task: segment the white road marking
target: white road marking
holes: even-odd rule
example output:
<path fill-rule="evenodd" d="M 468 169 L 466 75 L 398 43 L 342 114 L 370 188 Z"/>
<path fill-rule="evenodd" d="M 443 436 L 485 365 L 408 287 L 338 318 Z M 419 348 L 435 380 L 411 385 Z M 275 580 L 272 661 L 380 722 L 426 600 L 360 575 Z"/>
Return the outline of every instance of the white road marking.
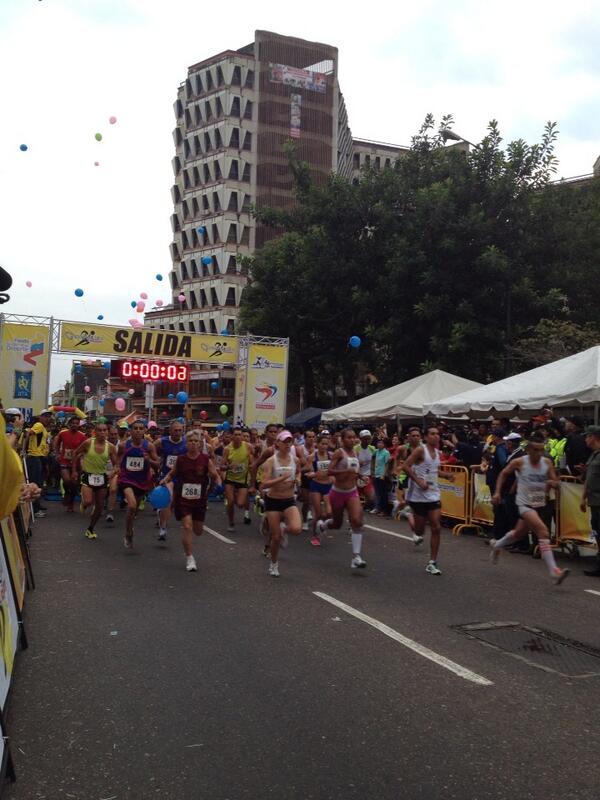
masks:
<path fill-rule="evenodd" d="M 586 589 L 585 592 L 600 596 L 600 591 L 590 589 Z"/>
<path fill-rule="evenodd" d="M 363 527 L 374 531 L 381 532 L 394 537 L 404 539 L 413 543 L 413 540 L 411 536 L 409 536 L 370 525 L 364 524 Z"/>
<path fill-rule="evenodd" d="M 318 597 L 341 609 L 378 630 L 416 653 L 445 668 L 464 679 L 483 686 L 491 686 L 493 682 L 469 670 L 422 645 L 415 641 L 408 638 L 381 622 L 322 592 L 312 592 Z"/>
<path fill-rule="evenodd" d="M 212 529 L 205 525 L 203 526 L 203 530 L 212 535 L 218 539 L 226 543 L 231 544 L 236 544 L 236 542 L 228 538 L 216 531 Z"/>

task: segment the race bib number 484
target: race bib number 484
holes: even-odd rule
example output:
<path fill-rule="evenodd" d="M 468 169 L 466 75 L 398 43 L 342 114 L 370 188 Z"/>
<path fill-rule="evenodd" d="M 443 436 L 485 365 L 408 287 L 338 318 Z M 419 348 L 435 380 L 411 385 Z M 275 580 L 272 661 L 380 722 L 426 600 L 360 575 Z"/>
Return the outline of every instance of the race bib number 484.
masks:
<path fill-rule="evenodd" d="M 144 461 L 143 457 L 128 457 L 126 460 L 126 467 L 127 471 L 132 472 L 143 471 L 144 467 Z"/>

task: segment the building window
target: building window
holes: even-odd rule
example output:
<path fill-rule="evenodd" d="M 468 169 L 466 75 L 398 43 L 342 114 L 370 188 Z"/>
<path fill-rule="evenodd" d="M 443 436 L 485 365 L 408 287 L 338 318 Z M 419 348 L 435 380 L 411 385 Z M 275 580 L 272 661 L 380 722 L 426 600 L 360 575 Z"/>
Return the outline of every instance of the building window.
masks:
<path fill-rule="evenodd" d="M 211 177 L 210 170 L 208 164 L 204 164 L 203 166 L 204 178 L 204 183 L 210 183 L 211 181 Z"/>
<path fill-rule="evenodd" d="M 216 244 L 221 242 L 221 240 L 218 225 L 214 223 L 212 225 L 212 231 L 213 235 L 212 240 L 213 244 Z"/>
<path fill-rule="evenodd" d="M 185 332 L 185 327 L 184 323 L 180 322 L 178 325 L 179 331 L 184 332 Z"/>
<path fill-rule="evenodd" d="M 191 114 L 189 110 L 190 109 L 186 109 L 184 117 L 185 119 L 185 124 L 187 128 L 192 127 L 192 121 Z"/>
<path fill-rule="evenodd" d="M 253 88 L 254 86 L 254 71 L 250 69 L 249 69 L 247 73 L 245 84 L 246 89 L 247 88 Z"/>
<path fill-rule="evenodd" d="M 198 323 L 199 331 L 201 333 L 206 333 L 206 327 L 204 321 L 200 320 Z"/>
<path fill-rule="evenodd" d="M 364 163 L 366 166 L 370 166 L 370 160 L 371 162 L 370 155 L 365 155 L 364 159 Z"/>
<path fill-rule="evenodd" d="M 189 331 L 193 333 L 195 333 L 195 327 L 193 322 L 191 321 L 188 323 L 189 327 Z"/>
<path fill-rule="evenodd" d="M 236 274 L 237 272 L 236 260 L 235 256 L 231 255 L 230 255 L 228 259 L 228 263 L 226 273 L 229 274 Z"/>
<path fill-rule="evenodd" d="M 208 197 L 205 193 L 202 196 L 202 201 L 203 209 L 206 213 L 210 211 L 210 207 Z"/>
<path fill-rule="evenodd" d="M 164 324 L 160 324 L 159 327 L 160 330 L 165 330 L 165 328 Z"/>
<path fill-rule="evenodd" d="M 385 168 L 390 168 L 391 166 L 391 160 L 390 158 L 386 158 L 385 161 Z"/>
<path fill-rule="evenodd" d="M 235 293 L 235 289 L 231 286 L 228 290 L 225 303 L 226 306 L 231 306 L 235 307 L 236 303 Z"/>
<path fill-rule="evenodd" d="M 249 246 L 249 234 L 250 230 L 249 226 L 245 225 L 246 226 L 243 226 L 241 238 L 239 244 Z"/>
<path fill-rule="evenodd" d="M 360 155 L 357 151 L 353 155 L 353 168 L 356 169 L 360 169 Z"/>
<path fill-rule="evenodd" d="M 236 149 L 239 149 L 240 143 L 239 128 L 235 127 L 232 130 L 229 143 L 229 147 Z"/>
<path fill-rule="evenodd" d="M 209 91 L 213 89 L 214 85 L 212 77 L 210 70 L 206 70 L 206 90 Z"/>
<path fill-rule="evenodd" d="M 241 67 L 238 65 L 236 65 L 233 70 L 231 81 L 231 85 L 237 86 L 241 85 Z"/>
<path fill-rule="evenodd" d="M 204 153 L 208 152 L 212 149 L 212 145 L 210 137 L 208 132 L 204 132 Z"/>
<path fill-rule="evenodd" d="M 233 97 L 232 102 L 230 115 L 240 117 L 240 97 L 236 95 Z"/>
<path fill-rule="evenodd" d="M 200 276 L 199 275 L 197 264 L 195 260 L 196 259 L 190 259 L 190 264 L 192 268 L 192 278 L 197 280 Z"/>
<path fill-rule="evenodd" d="M 200 293 L 200 297 L 201 307 L 205 307 L 208 305 L 205 290 L 201 288 Z"/>
<path fill-rule="evenodd" d="M 189 280 L 189 277 L 185 261 L 182 261 L 180 267 L 181 265 L 181 274 L 182 280 Z"/>
<path fill-rule="evenodd" d="M 215 147 L 220 150 L 223 146 L 223 144 L 220 130 L 217 128 L 214 133 L 215 133 Z"/>
<path fill-rule="evenodd" d="M 238 180 L 239 176 L 238 161 L 237 159 L 232 159 L 230 167 L 229 178 L 231 180 Z"/>
<path fill-rule="evenodd" d="M 215 180 L 218 180 L 217 181 L 222 179 L 222 174 L 219 162 L 218 160 L 214 162 L 215 172 Z"/>
<path fill-rule="evenodd" d="M 247 119 L 252 120 L 253 105 L 252 101 L 248 100 L 246 103 L 244 113 L 244 118 Z"/>
<path fill-rule="evenodd" d="M 237 192 L 232 191 L 230 195 L 227 211 L 237 212 L 238 205 L 237 196 Z"/>
<path fill-rule="evenodd" d="M 199 171 L 197 167 L 194 167 L 192 172 L 193 176 L 193 183 L 194 187 L 196 187 L 201 184 L 200 175 Z"/>
<path fill-rule="evenodd" d="M 217 66 L 216 74 L 217 78 L 217 84 L 219 87 L 224 85 L 224 78 L 221 66 Z"/>
<path fill-rule="evenodd" d="M 216 323 L 215 325 L 215 320 L 211 318 L 210 321 L 210 332 L 216 334 L 217 332 Z"/>
<path fill-rule="evenodd" d="M 198 306 L 195 293 L 194 291 L 190 291 L 190 307 L 195 310 Z"/>
<path fill-rule="evenodd" d="M 379 156 L 378 155 L 375 159 L 375 167 L 378 171 L 380 169 L 381 165 L 381 160 Z"/>
<path fill-rule="evenodd" d="M 196 73 L 198 74 L 195 76 L 196 90 L 196 95 L 200 95 L 204 91 L 200 73 Z"/>
<path fill-rule="evenodd" d="M 252 134 L 250 131 L 246 131 L 244 139 L 243 148 L 243 149 L 248 151 L 251 150 L 252 144 Z"/>
<path fill-rule="evenodd" d="M 251 178 L 251 165 L 249 162 L 245 163 L 243 172 L 241 180 L 244 182 L 250 182 Z"/>
<path fill-rule="evenodd" d="M 229 226 L 227 242 L 233 244 L 237 243 L 237 226 L 235 223 L 231 223 Z"/>
<path fill-rule="evenodd" d="M 222 103 L 220 97 L 217 97 L 215 102 L 216 114 L 217 117 L 222 117 L 223 115 L 223 108 Z"/>
<path fill-rule="evenodd" d="M 201 107 L 200 103 L 199 103 L 194 106 L 195 117 L 195 125 L 198 126 L 202 124 L 202 120 Z"/>
<path fill-rule="evenodd" d="M 234 335 L 235 331 L 235 323 L 233 319 L 229 319 L 227 322 L 226 326 L 229 335 Z"/>
<path fill-rule="evenodd" d="M 192 213 L 194 217 L 198 216 L 200 212 L 198 201 L 197 197 L 193 197 L 192 200 Z"/>
<path fill-rule="evenodd" d="M 215 288 L 211 287 L 210 291 L 211 295 L 211 305 L 214 307 L 219 305 L 219 303 L 217 293 Z"/>
<path fill-rule="evenodd" d="M 174 331 L 175 329 L 173 324 L 169 324 L 169 329 L 170 331 Z"/>
<path fill-rule="evenodd" d="M 213 192 L 213 206 L 215 213 L 219 212 L 221 209 L 220 203 L 219 196 L 217 192 Z"/>

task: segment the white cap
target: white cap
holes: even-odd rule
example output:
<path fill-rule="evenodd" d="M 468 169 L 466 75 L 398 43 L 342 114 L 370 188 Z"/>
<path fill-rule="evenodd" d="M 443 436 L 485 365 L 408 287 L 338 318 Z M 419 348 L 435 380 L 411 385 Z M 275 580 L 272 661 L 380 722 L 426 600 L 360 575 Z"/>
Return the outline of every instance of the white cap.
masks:
<path fill-rule="evenodd" d="M 370 437 L 371 435 L 370 431 L 366 429 L 362 429 L 359 434 L 359 438 Z"/>
<path fill-rule="evenodd" d="M 505 436 L 503 438 L 504 441 L 510 441 L 519 440 L 522 438 L 521 434 L 520 434 L 516 432 L 512 432 Z"/>
<path fill-rule="evenodd" d="M 38 416 L 47 415 L 52 415 L 53 413 L 51 410 L 47 409 L 42 409 L 44 410 L 40 411 Z"/>
<path fill-rule="evenodd" d="M 16 408 L 13 408 L 15 407 L 4 410 L 5 415 L 16 416 L 22 416 L 22 413 L 20 409 Z"/>

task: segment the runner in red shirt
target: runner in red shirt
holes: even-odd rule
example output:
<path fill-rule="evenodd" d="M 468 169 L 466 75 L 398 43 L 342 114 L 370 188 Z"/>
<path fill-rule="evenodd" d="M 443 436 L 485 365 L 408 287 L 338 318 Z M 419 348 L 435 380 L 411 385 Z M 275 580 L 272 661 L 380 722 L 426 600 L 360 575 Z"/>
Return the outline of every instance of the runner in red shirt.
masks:
<path fill-rule="evenodd" d="M 62 430 L 55 438 L 53 444 L 54 454 L 59 465 L 64 491 L 63 503 L 66 507 L 66 512 L 73 512 L 74 498 L 78 490 L 78 480 L 73 481 L 72 474 L 72 461 L 74 453 L 86 438 L 85 434 L 80 429 L 78 417 L 71 417 L 68 422 L 68 427 Z"/>

